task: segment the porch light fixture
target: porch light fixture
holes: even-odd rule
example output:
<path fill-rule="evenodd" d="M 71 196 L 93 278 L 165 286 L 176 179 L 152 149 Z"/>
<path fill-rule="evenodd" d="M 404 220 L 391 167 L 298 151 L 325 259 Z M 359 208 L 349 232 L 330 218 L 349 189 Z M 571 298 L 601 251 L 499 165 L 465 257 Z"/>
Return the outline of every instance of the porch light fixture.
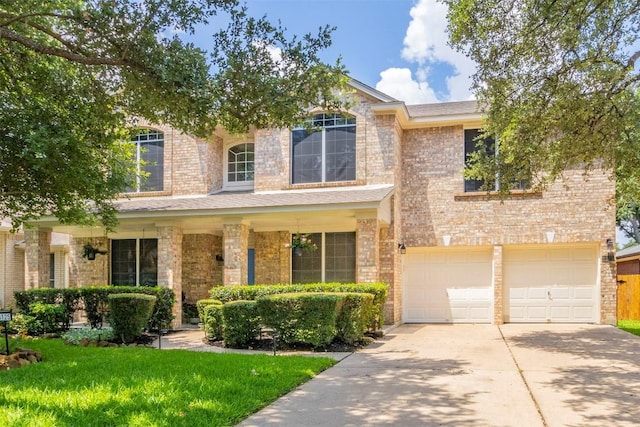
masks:
<path fill-rule="evenodd" d="M 553 231 L 547 231 L 546 233 L 546 237 L 547 243 L 553 243 L 554 241 L 555 236 L 555 232 Z"/>
<path fill-rule="evenodd" d="M 611 262 L 615 261 L 615 256 L 613 239 L 609 238 L 606 241 L 607 248 L 608 252 L 606 256 L 607 260 L 607 261 Z"/>
<path fill-rule="evenodd" d="M 222 255 L 218 254 L 216 254 L 215 258 L 218 265 L 219 266 L 223 266 L 224 264 L 224 259 Z"/>
<path fill-rule="evenodd" d="M 398 243 L 398 250 L 400 254 L 406 254 L 406 247 L 404 243 Z"/>
<path fill-rule="evenodd" d="M 445 235 L 441 238 L 443 238 L 443 242 L 444 246 L 449 246 L 451 242 L 451 236 L 449 235 Z"/>

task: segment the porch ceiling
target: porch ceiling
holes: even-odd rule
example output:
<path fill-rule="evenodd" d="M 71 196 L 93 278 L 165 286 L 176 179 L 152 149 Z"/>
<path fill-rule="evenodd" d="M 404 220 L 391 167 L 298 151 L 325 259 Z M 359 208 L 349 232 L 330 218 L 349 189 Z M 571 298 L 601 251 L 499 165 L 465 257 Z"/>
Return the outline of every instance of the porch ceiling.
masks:
<path fill-rule="evenodd" d="M 143 228 L 147 237 L 153 237 L 156 227 L 160 225 L 174 225 L 182 227 L 186 234 L 204 233 L 221 234 L 223 224 L 245 222 L 255 231 L 277 231 L 282 230 L 312 232 L 330 229 L 334 231 L 347 231 L 355 229 L 357 218 L 378 218 L 387 224 L 390 220 L 390 198 L 393 193 L 393 185 L 369 185 L 365 186 L 261 192 L 223 192 L 201 196 L 145 197 L 118 200 L 116 204 L 120 212 L 119 219 L 120 223 L 114 236 L 122 237 L 137 235 Z M 52 217 L 35 222 L 38 226 L 80 237 L 101 235 L 101 230 L 60 224 Z"/>

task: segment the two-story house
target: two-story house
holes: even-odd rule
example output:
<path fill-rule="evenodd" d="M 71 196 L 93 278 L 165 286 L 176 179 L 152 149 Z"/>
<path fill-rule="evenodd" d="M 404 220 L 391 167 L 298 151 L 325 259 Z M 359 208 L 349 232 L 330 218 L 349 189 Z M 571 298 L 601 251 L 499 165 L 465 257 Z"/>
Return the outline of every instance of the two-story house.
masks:
<path fill-rule="evenodd" d="M 52 217 L 33 223 L 38 227 L 25 232 L 25 288 L 48 284 L 51 231 L 73 235 L 69 255 L 69 286 L 118 284 L 166 286 L 191 303 L 206 296 L 213 285 L 264 284 L 300 282 L 385 282 L 390 286 L 385 316 L 388 323 L 409 322 L 568 322 L 615 323 L 615 263 L 609 255 L 615 232 L 614 185 L 605 172 L 593 172 L 586 180 L 581 170 L 566 171 L 566 179 L 539 193 L 523 188 L 503 201 L 485 192 L 478 181 L 465 180 L 462 173 L 468 152 L 478 149 L 475 138 L 483 122 L 475 101 L 409 106 L 352 79 L 356 102 L 341 114 L 310 110 L 312 128 L 256 129 L 240 137 L 221 131 L 203 141 L 166 126 L 146 124 L 133 141 L 150 177 L 117 201 L 120 223 L 115 233 L 60 224 Z M 319 250 L 297 255 L 288 247 L 294 233 L 309 233 Z M 90 261 L 79 256 L 87 241 L 109 252 Z M 180 303 L 175 310 L 180 320 Z M 491 185 L 500 186 L 499 177 Z"/>

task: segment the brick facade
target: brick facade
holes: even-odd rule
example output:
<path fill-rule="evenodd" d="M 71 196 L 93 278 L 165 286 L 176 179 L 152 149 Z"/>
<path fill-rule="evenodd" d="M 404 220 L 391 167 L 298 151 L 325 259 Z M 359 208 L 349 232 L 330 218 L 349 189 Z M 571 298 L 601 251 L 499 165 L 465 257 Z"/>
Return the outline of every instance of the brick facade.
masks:
<path fill-rule="evenodd" d="M 348 182 L 291 184 L 291 134 L 289 129 L 256 130 L 237 137 L 221 131 L 204 141 L 164 126 L 148 126 L 164 132 L 164 189 L 160 192 L 129 195 L 135 198 L 149 197 L 149 207 L 129 212 L 121 218 L 121 226 L 128 238 L 141 238 L 145 229 L 158 236 L 158 282 L 174 290 L 180 302 L 183 291 L 189 303 L 207 297 L 210 286 L 246 284 L 248 280 L 248 248 L 255 248 L 255 283 L 288 283 L 291 279 L 291 251 L 285 247 L 292 232 L 356 232 L 356 275 L 359 282 L 385 281 L 389 286 L 385 313 L 388 324 L 402 322 L 404 257 L 397 251 L 400 242 L 408 248 L 445 247 L 444 236 L 450 236 L 450 246 L 471 248 L 481 246 L 493 254 L 493 322 L 501 324 L 504 320 L 503 252 L 514 246 L 547 244 L 546 232 L 554 232 L 556 244 L 590 244 L 606 254 L 606 239 L 615 238 L 614 184 L 607 174 L 595 171 L 585 180 L 581 170 L 567 170 L 564 180 L 539 193 L 526 192 L 501 200 L 479 193 L 464 193 L 464 128 L 479 126 L 482 118 L 477 114 L 451 120 L 446 113 L 462 107 L 455 103 L 441 108 L 431 115 L 432 105 L 409 109 L 401 103 L 362 92 L 347 112 L 356 119 L 356 179 Z M 225 204 L 229 196 L 237 193 L 225 188 L 225 165 L 228 149 L 236 143 L 254 143 L 255 152 L 253 194 L 271 195 L 272 200 L 259 205 L 233 206 Z M 87 238 L 76 237 L 70 245 L 69 286 L 106 285 L 109 281 L 109 256 L 99 257 L 89 263 L 78 255 Z M 313 200 L 318 191 L 343 188 L 356 191 L 377 186 L 394 186 L 389 196 L 370 204 L 349 204 L 331 209 Z M 47 232 L 34 232 L 26 239 L 24 280 L 33 287 L 49 274 L 43 254 L 47 245 Z M 615 279 L 613 263 L 600 262 L 600 322 L 615 323 Z M 306 196 L 299 206 L 284 206 L 279 199 L 286 193 Z M 193 207 L 171 208 L 173 198 L 193 201 Z M 204 198 L 213 199 L 219 194 L 219 202 L 206 209 L 196 207 Z M 108 248 L 108 239 L 95 239 Z M 225 259 L 222 266 L 216 260 L 216 254 Z"/>
<path fill-rule="evenodd" d="M 255 279 L 257 284 L 276 284 L 289 283 L 290 279 L 291 263 L 291 250 L 285 246 L 290 242 L 291 236 L 288 231 L 277 231 L 275 232 L 256 232 L 254 238 L 255 244 Z"/>

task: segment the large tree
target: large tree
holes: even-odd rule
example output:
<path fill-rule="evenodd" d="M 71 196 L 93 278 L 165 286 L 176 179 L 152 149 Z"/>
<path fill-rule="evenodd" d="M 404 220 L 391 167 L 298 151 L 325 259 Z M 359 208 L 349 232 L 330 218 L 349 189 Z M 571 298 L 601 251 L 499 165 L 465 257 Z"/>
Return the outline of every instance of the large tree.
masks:
<path fill-rule="evenodd" d="M 450 44 L 474 59 L 478 65 L 473 81 L 473 88 L 481 105 L 487 111 L 486 132 L 497 137 L 496 156 L 477 154 L 466 171 L 467 175 L 489 181 L 498 175 L 502 184 L 501 191 L 509 192 L 509 184 L 529 180 L 534 188 L 542 188 L 562 176 L 567 169 L 604 167 L 627 181 L 619 187 L 628 199 L 640 200 L 640 171 L 637 150 L 638 142 L 633 135 L 638 126 L 638 104 L 636 99 L 640 74 L 634 66 L 640 56 L 640 1 L 633 0 L 443 0 L 449 7 Z"/>
<path fill-rule="evenodd" d="M 252 127 L 284 127 L 301 120 L 310 104 L 335 109 L 341 102 L 332 89 L 344 86 L 346 79 L 341 64 L 328 65 L 319 61 L 319 52 L 331 44 L 329 27 L 320 28 L 317 34 L 286 38 L 284 29 L 264 18 L 254 19 L 234 0 L 5 0 L 0 6 L 0 217 L 10 217 L 16 227 L 28 220 L 51 213 L 63 222 L 90 223 L 98 218 L 111 228 L 115 223 L 114 197 L 133 179 L 129 144 L 124 144 L 135 125 L 134 117 L 141 117 L 153 123 L 165 123 L 198 136 L 208 136 L 219 124 L 231 132 L 240 133 Z M 213 28 L 210 51 L 206 52 L 180 38 L 202 28 Z M 221 22 L 228 26 L 216 28 Z"/>

